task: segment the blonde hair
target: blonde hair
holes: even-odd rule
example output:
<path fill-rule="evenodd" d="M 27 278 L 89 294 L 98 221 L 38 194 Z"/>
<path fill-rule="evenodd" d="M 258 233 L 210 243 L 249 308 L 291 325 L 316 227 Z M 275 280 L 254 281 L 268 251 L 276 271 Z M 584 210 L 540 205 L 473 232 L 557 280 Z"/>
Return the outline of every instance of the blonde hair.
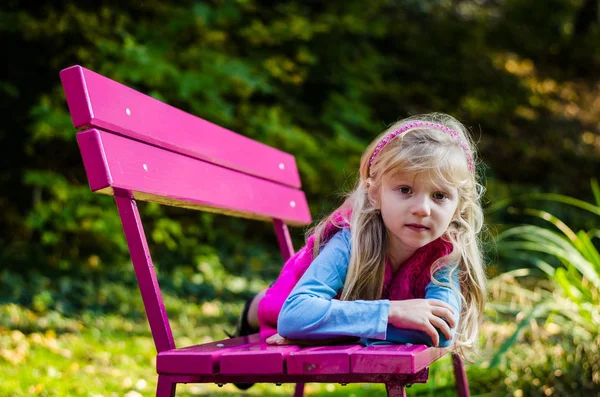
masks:
<path fill-rule="evenodd" d="M 354 189 L 339 208 L 319 223 L 313 230 L 316 237 L 314 254 L 318 253 L 327 227 L 332 224 L 341 228 L 349 224 L 352 244 L 349 267 L 341 297 L 342 300 L 380 300 L 383 287 L 388 238 L 386 228 L 379 212 L 369 197 L 369 186 L 379 192 L 383 178 L 398 172 L 423 173 L 434 180 L 457 188 L 459 197 L 456 214 L 442 238 L 452 243 L 454 250 L 448 256 L 438 259 L 431 267 L 431 278 L 434 283 L 452 288 L 462 302 L 461 317 L 453 344 L 456 352 L 466 359 L 475 352 L 487 294 L 483 259 L 479 234 L 483 226 L 483 212 L 480 201 L 485 188 L 477 181 L 476 172 L 469 168 L 476 165 L 476 153 L 474 145 L 464 126 L 460 122 L 448 115 L 436 113 L 416 116 L 402 120 L 392 125 L 370 144 L 362 156 L 358 181 Z M 448 278 L 453 279 L 457 271 L 461 290 L 457 291 L 449 284 L 443 284 L 433 277 L 433 273 L 445 265 L 450 266 Z M 458 132 L 459 139 L 437 127 L 420 126 L 408 129 L 405 125 L 418 120 L 442 125 Z M 372 155 L 385 136 L 403 127 L 407 130 L 387 143 L 373 160 Z M 467 154 L 471 156 L 470 163 Z"/>

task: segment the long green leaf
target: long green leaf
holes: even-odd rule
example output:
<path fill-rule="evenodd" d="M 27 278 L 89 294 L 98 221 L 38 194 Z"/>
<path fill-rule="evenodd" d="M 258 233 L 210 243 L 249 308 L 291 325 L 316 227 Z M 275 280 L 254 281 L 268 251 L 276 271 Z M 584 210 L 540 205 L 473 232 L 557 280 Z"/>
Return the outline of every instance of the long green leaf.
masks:
<path fill-rule="evenodd" d="M 497 236 L 497 242 L 499 243 L 511 238 L 517 238 L 517 237 L 534 242 L 547 244 L 550 242 L 555 245 L 566 249 L 571 246 L 571 241 L 570 241 L 562 235 L 553 231 L 538 226 L 530 225 L 524 225 L 511 228 L 501 233 Z"/>
<path fill-rule="evenodd" d="M 531 215 L 537 217 L 546 221 L 552 224 L 564 234 L 569 240 L 574 241 L 578 238 L 572 229 L 571 229 L 563 222 L 558 218 L 552 214 L 546 211 L 534 209 L 526 208 L 516 211 L 527 215 Z"/>
<path fill-rule="evenodd" d="M 592 178 L 591 181 L 591 186 L 594 198 L 596 205 L 600 207 L 600 187 L 596 178 Z"/>
<path fill-rule="evenodd" d="M 532 308 L 526 316 L 519 323 L 515 331 L 502 345 L 495 354 L 492 359 L 490 363 L 490 367 L 493 368 L 499 364 L 501 359 L 504 355 L 511 347 L 517 340 L 526 327 L 532 319 L 548 312 L 549 304 L 544 302 L 539 304 Z"/>
<path fill-rule="evenodd" d="M 527 241 L 511 241 L 509 242 L 503 242 L 502 244 L 498 244 L 499 249 L 506 250 L 526 250 L 545 253 L 567 261 L 578 261 L 584 260 L 582 256 L 574 250 L 569 248 L 559 247 L 549 244 Z"/>
<path fill-rule="evenodd" d="M 541 252 L 561 258 L 575 267 L 593 284 L 595 288 L 600 288 L 600 276 L 592 264 L 588 261 L 576 250 L 572 246 L 565 249 L 547 244 L 538 244 L 530 242 L 504 242 L 502 245 L 503 249 L 512 250 L 525 250 Z"/>
<path fill-rule="evenodd" d="M 510 293 L 515 296 L 517 296 L 520 298 L 526 298 L 534 302 L 537 302 L 541 300 L 541 294 L 522 287 L 518 285 L 504 282 L 505 283 L 498 283 L 497 289 L 502 291 Z M 490 284 L 490 289 L 494 289 L 496 287 L 492 284 Z"/>
<path fill-rule="evenodd" d="M 533 200 L 561 202 L 590 212 L 596 215 L 600 215 L 600 204 L 598 205 L 591 204 L 584 201 L 560 194 L 550 193 L 531 193 L 522 195 L 512 198 L 498 201 L 498 202 L 488 208 L 488 212 L 492 212 L 500 210 L 516 202 Z"/>
<path fill-rule="evenodd" d="M 581 302 L 582 295 L 578 288 L 573 285 L 571 281 L 568 277 L 566 272 L 564 268 L 560 268 L 555 271 L 554 279 L 557 283 L 562 289 L 568 297 L 577 302 Z"/>
<path fill-rule="evenodd" d="M 565 318 L 570 329 L 575 326 L 578 326 L 584 329 L 588 335 L 593 334 L 597 334 L 600 326 L 600 314 L 596 305 L 585 303 L 578 304 L 567 298 L 560 296 L 555 296 L 555 300 L 549 301 L 549 308 L 554 318 Z"/>
<path fill-rule="evenodd" d="M 495 277 L 490 279 L 489 282 L 493 282 L 500 281 L 504 282 L 508 278 L 512 279 L 516 277 L 524 277 L 529 276 L 531 272 L 530 269 L 524 268 L 520 268 L 522 269 L 517 269 L 501 273 Z"/>
<path fill-rule="evenodd" d="M 579 244 L 578 248 L 582 253 L 585 258 L 593 265 L 598 273 L 600 273 L 600 254 L 596 248 L 593 244 L 588 234 L 584 230 L 577 233 Z"/>

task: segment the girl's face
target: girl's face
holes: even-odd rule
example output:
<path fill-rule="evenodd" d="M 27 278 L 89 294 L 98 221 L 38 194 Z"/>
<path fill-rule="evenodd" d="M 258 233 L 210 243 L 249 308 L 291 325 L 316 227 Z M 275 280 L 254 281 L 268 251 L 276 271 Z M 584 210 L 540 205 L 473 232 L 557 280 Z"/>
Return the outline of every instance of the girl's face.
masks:
<path fill-rule="evenodd" d="M 389 236 L 389 254 L 397 266 L 407 259 L 418 249 L 442 236 L 447 229 L 455 214 L 459 201 L 459 197 L 457 188 L 432 181 L 425 173 L 414 174 L 408 173 L 399 173 L 384 177 L 376 205 L 380 211 Z"/>

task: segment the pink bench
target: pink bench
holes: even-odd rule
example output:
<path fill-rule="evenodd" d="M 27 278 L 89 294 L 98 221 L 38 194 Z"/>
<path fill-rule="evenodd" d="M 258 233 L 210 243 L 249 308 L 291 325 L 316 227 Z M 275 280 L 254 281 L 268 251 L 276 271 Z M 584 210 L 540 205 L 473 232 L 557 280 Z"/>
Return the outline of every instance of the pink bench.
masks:
<path fill-rule="evenodd" d="M 247 138 L 177 109 L 82 67 L 74 66 L 61 71 L 61 77 L 71 115 L 76 128 L 85 130 L 76 134 L 91 190 L 98 193 L 114 196 L 121 219 L 157 353 L 156 365 L 158 376 L 157 397 L 174 397 L 177 383 L 207 383 L 252 382 L 297 383 L 295 396 L 302 396 L 304 382 L 363 383 L 385 383 L 390 396 L 405 396 L 405 386 L 417 382 L 427 382 L 429 365 L 447 353 L 449 349 L 431 348 L 421 345 L 396 345 L 363 347 L 359 345 L 311 347 L 285 346 L 268 346 L 259 340 L 258 334 L 181 348 L 175 344 L 136 204 L 138 200 L 221 213 L 272 222 L 285 260 L 294 253 L 286 224 L 305 225 L 312 221 L 293 156 Z M 463 363 L 457 356 L 453 356 L 458 395 L 469 396 Z"/>

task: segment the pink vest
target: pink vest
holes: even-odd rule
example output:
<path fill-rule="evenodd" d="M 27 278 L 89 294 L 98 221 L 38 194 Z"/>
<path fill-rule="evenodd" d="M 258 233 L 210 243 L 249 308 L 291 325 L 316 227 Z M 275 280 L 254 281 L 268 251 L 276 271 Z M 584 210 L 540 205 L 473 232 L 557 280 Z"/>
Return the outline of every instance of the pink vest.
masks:
<path fill-rule="evenodd" d="M 438 259 L 451 253 L 453 249 L 452 244 L 439 238 L 416 251 L 400 268 L 396 273 L 392 273 L 391 263 L 387 260 L 381 299 L 398 300 L 425 298 L 425 287 L 430 283 L 430 267 Z M 279 276 L 275 282 L 266 292 L 264 297 L 259 304 L 258 313 L 261 337 L 266 338 L 276 333 L 278 316 L 285 301 L 296 284 L 313 261 L 312 255 L 315 236 L 313 235 L 308 238 L 306 245 L 287 261 L 283 267 Z M 325 231 L 323 238 L 324 243 L 340 230 L 332 223 Z"/>

